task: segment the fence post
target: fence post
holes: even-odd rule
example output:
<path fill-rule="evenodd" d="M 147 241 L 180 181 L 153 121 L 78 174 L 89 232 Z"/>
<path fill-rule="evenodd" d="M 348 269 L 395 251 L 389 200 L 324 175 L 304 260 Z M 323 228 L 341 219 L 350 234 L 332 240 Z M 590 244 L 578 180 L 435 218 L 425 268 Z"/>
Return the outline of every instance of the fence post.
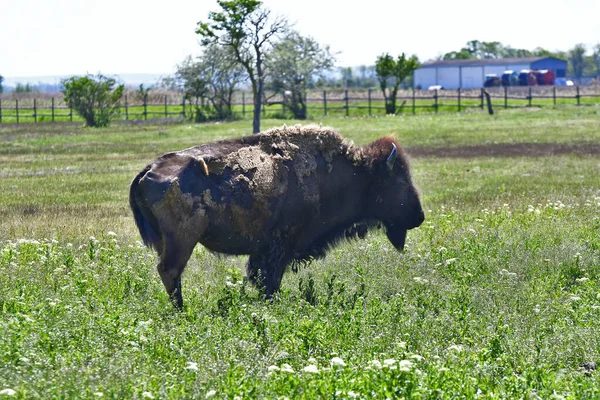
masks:
<path fill-rule="evenodd" d="M 458 111 L 460 114 L 461 110 L 461 89 L 459 86 L 458 91 Z"/>
<path fill-rule="evenodd" d="M 52 97 L 51 108 L 51 118 L 52 122 L 55 122 L 55 99 L 56 98 Z"/>
<path fill-rule="evenodd" d="M 438 101 L 438 89 L 435 89 L 434 94 L 434 106 L 435 112 L 437 115 L 438 111 L 438 106 L 439 108 Z"/>
<path fill-rule="evenodd" d="M 245 116 L 245 92 L 242 92 L 242 114 L 244 118 Z"/>
<path fill-rule="evenodd" d="M 485 109 L 484 108 L 484 90 L 485 89 L 481 88 L 480 99 L 481 99 L 480 106 L 481 110 Z"/>
<path fill-rule="evenodd" d="M 143 98 L 143 105 L 144 109 L 143 113 L 144 115 L 144 120 L 147 120 L 147 94 L 145 94 Z"/>
<path fill-rule="evenodd" d="M 368 92 L 368 104 L 369 116 L 372 116 L 372 103 L 371 94 L 371 90 L 369 87 Z"/>
<path fill-rule="evenodd" d="M 553 86 L 553 104 L 555 108 L 556 106 L 556 86 Z"/>
<path fill-rule="evenodd" d="M 349 114 L 349 104 L 348 91 L 346 88 L 345 93 L 345 103 L 346 115 L 348 118 Z"/>
<path fill-rule="evenodd" d="M 167 95 L 165 95 L 164 98 L 164 110 L 165 120 L 168 116 L 167 101 Z"/>
<path fill-rule="evenodd" d="M 323 100 L 324 116 L 327 116 L 327 101 L 326 90 L 324 90 L 323 93 Z"/>
<path fill-rule="evenodd" d="M 36 98 L 34 98 L 33 101 L 33 111 L 34 123 L 37 123 L 37 105 Z"/>
<path fill-rule="evenodd" d="M 576 93 L 577 105 L 580 106 L 580 87 L 578 84 L 576 88 Z"/>
<path fill-rule="evenodd" d="M 529 90 L 528 101 L 529 99 L 528 107 L 532 107 L 532 88 L 530 85 Z"/>
<path fill-rule="evenodd" d="M 507 109 L 508 107 L 508 103 L 507 88 L 509 87 L 505 86 L 504 87 L 504 108 Z"/>
<path fill-rule="evenodd" d="M 19 124 L 19 114 L 18 99 L 15 100 L 16 106 L 15 105 L 16 109 L 16 116 L 17 124 Z"/>
<path fill-rule="evenodd" d="M 413 86 L 412 95 L 412 113 L 413 115 L 416 114 L 416 92 L 414 87 Z"/>
<path fill-rule="evenodd" d="M 128 105 L 128 98 L 126 94 L 125 97 L 125 112 L 126 120 L 129 120 Z"/>

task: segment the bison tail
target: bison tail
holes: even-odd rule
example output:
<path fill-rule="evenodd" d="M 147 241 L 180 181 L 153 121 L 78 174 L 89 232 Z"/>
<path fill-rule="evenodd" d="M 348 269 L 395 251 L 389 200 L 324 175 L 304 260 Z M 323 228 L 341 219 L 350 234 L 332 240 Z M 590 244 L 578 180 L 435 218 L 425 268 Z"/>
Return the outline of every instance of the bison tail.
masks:
<path fill-rule="evenodd" d="M 130 206 L 133 213 L 136 224 L 142 238 L 143 242 L 147 247 L 156 249 L 160 254 L 161 233 L 155 218 L 148 206 L 141 200 L 138 194 L 139 182 L 150 168 L 150 166 L 148 166 L 137 175 L 133 180 L 130 187 L 130 194 L 129 198 L 130 202 Z"/>

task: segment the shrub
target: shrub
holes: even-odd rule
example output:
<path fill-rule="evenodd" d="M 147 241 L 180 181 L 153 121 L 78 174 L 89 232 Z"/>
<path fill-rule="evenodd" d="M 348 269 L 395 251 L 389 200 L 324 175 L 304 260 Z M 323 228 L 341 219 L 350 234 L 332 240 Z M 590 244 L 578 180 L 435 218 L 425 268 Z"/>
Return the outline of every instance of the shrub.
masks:
<path fill-rule="evenodd" d="M 79 114 L 85 120 L 86 126 L 95 127 L 105 127 L 119 110 L 124 88 L 123 84 L 118 85 L 116 79 L 108 77 L 99 74 L 97 75 L 88 75 L 79 77 L 75 76 L 60 81 L 64 87 L 62 91 L 65 97 L 65 102 Z"/>

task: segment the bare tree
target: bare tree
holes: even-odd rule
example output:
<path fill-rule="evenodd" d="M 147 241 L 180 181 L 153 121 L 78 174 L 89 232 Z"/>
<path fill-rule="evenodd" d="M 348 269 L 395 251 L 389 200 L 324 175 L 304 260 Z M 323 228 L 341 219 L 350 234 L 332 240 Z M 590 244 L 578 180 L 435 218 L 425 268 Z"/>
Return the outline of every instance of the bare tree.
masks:
<path fill-rule="evenodd" d="M 196 32 L 201 36 L 203 45 L 216 44 L 230 48 L 238 61 L 245 69 L 252 86 L 254 108 L 253 133 L 260 133 L 260 125 L 261 109 L 264 95 L 265 75 L 264 65 L 265 57 L 273 45 L 272 41 L 279 35 L 286 32 L 288 25 L 287 20 L 281 17 L 272 17 L 270 10 L 263 8 L 261 2 L 257 0 L 216 0 L 222 11 L 209 13 L 207 22 L 199 22 Z"/>

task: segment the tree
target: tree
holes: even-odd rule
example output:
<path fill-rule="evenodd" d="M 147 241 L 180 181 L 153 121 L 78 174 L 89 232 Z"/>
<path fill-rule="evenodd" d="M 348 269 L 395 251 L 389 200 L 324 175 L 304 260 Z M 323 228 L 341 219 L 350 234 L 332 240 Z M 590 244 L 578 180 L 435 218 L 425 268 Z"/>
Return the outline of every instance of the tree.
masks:
<path fill-rule="evenodd" d="M 260 129 L 261 108 L 264 95 L 265 76 L 264 65 L 265 57 L 273 45 L 272 40 L 287 30 L 288 22 L 282 17 L 272 18 L 270 10 L 262 8 L 262 3 L 257 0 L 216 0 L 222 11 L 209 13 L 207 22 L 198 22 L 196 33 L 201 36 L 203 45 L 216 44 L 231 49 L 237 60 L 245 69 L 252 86 L 254 108 L 253 113 L 253 133 L 258 133 Z"/>
<path fill-rule="evenodd" d="M 276 93 L 282 95 L 285 106 L 291 111 L 296 119 L 307 119 L 306 92 L 316 78 L 322 77 L 324 72 L 333 66 L 335 60 L 328 46 L 322 47 L 314 39 L 302 36 L 293 30 L 281 41 L 274 45 L 266 64 L 269 74 L 268 87 Z"/>
<path fill-rule="evenodd" d="M 4 78 L 1 74 L 0 76 L 0 94 L 2 94 L 4 90 L 2 83 L 3 83 Z"/>
<path fill-rule="evenodd" d="M 471 59 L 474 58 L 472 54 L 464 49 L 459 50 L 461 51 L 454 51 L 444 54 L 442 57 L 443 60 L 467 59 Z"/>
<path fill-rule="evenodd" d="M 86 126 L 93 127 L 105 127 L 119 110 L 124 88 L 124 84 L 118 84 L 115 78 L 107 77 L 100 74 L 96 75 L 88 75 L 79 77 L 75 76 L 61 80 L 65 102 L 77 112 L 85 121 Z"/>
<path fill-rule="evenodd" d="M 196 122 L 202 122 L 212 119 L 223 120 L 232 117 L 232 102 L 235 89 L 246 78 L 245 71 L 238 63 L 229 49 L 215 45 L 208 45 L 201 56 L 194 60 L 189 56 L 177 66 L 175 77 L 166 79 L 162 82 L 169 87 L 180 90 L 184 93 L 184 98 L 189 101 L 194 110 L 191 114 Z"/>
<path fill-rule="evenodd" d="M 378 57 L 375 67 L 379 83 L 385 99 L 386 114 L 396 114 L 396 100 L 398 88 L 405 78 L 411 75 L 419 66 L 418 58 L 414 55 L 407 59 L 404 53 L 395 60 L 389 54 L 385 54 Z"/>
<path fill-rule="evenodd" d="M 209 118 L 209 105 L 208 103 L 209 87 L 208 83 L 203 73 L 201 65 L 190 56 L 187 56 L 183 62 L 177 65 L 174 78 L 166 78 L 162 83 L 171 88 L 181 90 L 184 96 L 184 99 L 194 111 L 189 113 L 196 122 L 206 122 Z"/>
<path fill-rule="evenodd" d="M 581 44 L 577 44 L 573 49 L 569 50 L 568 54 L 568 58 L 569 66 L 571 69 L 572 76 L 580 83 L 581 79 L 585 66 L 585 56 L 586 50 L 585 45 Z"/>
<path fill-rule="evenodd" d="M 248 77 L 244 68 L 237 61 L 230 48 L 219 46 L 214 44 L 205 48 L 203 55 L 200 58 L 200 67 L 210 88 L 209 99 L 216 113 L 216 117 L 221 120 L 227 119 L 232 117 L 232 112 L 233 94 L 237 87 Z"/>
<path fill-rule="evenodd" d="M 596 77 L 600 77 L 600 43 L 599 43 L 594 46 L 593 50 L 593 54 L 592 56 L 595 69 L 595 75 Z"/>

